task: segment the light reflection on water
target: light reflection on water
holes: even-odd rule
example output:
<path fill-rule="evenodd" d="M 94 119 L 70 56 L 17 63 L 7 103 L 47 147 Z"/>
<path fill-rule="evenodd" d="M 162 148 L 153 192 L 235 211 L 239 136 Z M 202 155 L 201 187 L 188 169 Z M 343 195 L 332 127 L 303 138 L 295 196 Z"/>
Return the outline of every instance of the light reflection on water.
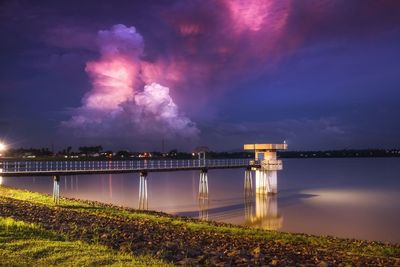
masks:
<path fill-rule="evenodd" d="M 155 173 L 149 173 L 147 180 L 148 195 L 144 207 L 151 209 L 179 215 L 226 222 L 259 228 L 293 232 L 300 232 L 363 239 L 387 241 L 400 243 L 400 232 L 397 227 L 400 223 L 400 159 L 298 159 L 284 160 L 284 170 L 278 173 L 278 196 L 261 196 L 256 194 L 253 187 L 246 182 L 244 169 L 209 170 L 208 175 L 209 193 L 199 198 L 199 185 L 200 171 L 190 171 Z M 94 200 L 135 208 L 139 208 L 139 174 L 132 174 L 73 176 L 61 177 L 60 188 L 62 196 Z M 52 189 L 52 177 L 21 177 L 15 178 L 3 177 L 2 184 L 50 194 Z"/>

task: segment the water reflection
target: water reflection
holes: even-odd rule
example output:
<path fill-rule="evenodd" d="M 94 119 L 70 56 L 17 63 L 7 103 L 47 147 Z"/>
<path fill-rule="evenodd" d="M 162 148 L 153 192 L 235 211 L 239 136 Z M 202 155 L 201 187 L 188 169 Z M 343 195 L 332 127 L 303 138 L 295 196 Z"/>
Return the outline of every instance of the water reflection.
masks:
<path fill-rule="evenodd" d="M 253 228 L 258 228 L 270 230 L 278 230 L 282 228 L 283 221 L 283 217 L 278 213 L 278 202 L 276 194 L 271 194 L 265 193 L 265 191 L 254 194 L 254 191 L 252 185 L 252 172 L 247 169 L 245 173 L 244 186 L 244 203 L 245 225 L 249 226 Z"/>
<path fill-rule="evenodd" d="M 198 218 L 202 220 L 208 220 L 209 218 L 209 201 L 208 194 L 207 196 L 201 197 L 200 196 L 198 200 L 199 208 L 199 213 Z"/>
<path fill-rule="evenodd" d="M 112 180 L 112 176 L 113 175 L 109 174 L 108 180 L 109 184 L 108 182 L 109 186 L 109 192 L 108 190 L 109 194 L 109 199 L 112 199 L 113 197 L 113 193 Z"/>
<path fill-rule="evenodd" d="M 147 172 L 142 172 L 140 173 L 139 192 L 139 205 L 138 209 L 141 210 L 148 210 L 148 200 L 147 181 Z"/>
<path fill-rule="evenodd" d="M 204 169 L 200 171 L 199 186 L 198 201 L 198 205 L 199 213 L 198 218 L 202 220 L 208 220 L 209 218 L 209 211 L 208 213 L 209 207 L 209 195 L 208 178 L 207 171 L 208 170 Z"/>
<path fill-rule="evenodd" d="M 204 169 L 200 171 L 199 188 L 199 198 L 206 198 L 208 199 L 209 188 L 208 185 L 208 178 L 207 171 L 208 170 Z"/>
<path fill-rule="evenodd" d="M 249 226 L 253 228 L 257 228 L 269 230 L 278 230 L 282 228 L 283 221 L 283 217 L 278 213 L 278 205 L 277 196 L 275 195 L 255 194 L 255 201 L 251 200 L 252 201 L 245 202 L 245 225 Z"/>

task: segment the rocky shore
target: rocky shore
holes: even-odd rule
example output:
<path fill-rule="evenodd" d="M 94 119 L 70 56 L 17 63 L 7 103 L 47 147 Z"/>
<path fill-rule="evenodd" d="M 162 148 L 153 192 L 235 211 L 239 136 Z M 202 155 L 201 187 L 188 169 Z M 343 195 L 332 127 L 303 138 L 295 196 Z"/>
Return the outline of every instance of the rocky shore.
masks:
<path fill-rule="evenodd" d="M 25 196 L 31 194 L 24 191 L 24 197 L 18 197 L 19 190 L 1 187 L 0 206 L 0 216 L 9 217 L 31 223 L 40 224 L 45 230 L 53 230 L 64 234 L 73 240 L 80 240 L 102 244 L 119 251 L 128 252 L 138 255 L 147 254 L 174 264 L 227 266 L 231 265 L 246 266 L 250 265 L 293 266 L 299 265 L 338 266 L 354 265 L 359 266 L 400 266 L 400 246 L 380 243 L 337 238 L 281 233 L 268 234 L 268 231 L 254 230 L 222 223 L 209 223 L 187 218 L 182 218 L 155 212 L 144 212 L 92 202 L 72 200 L 74 204 L 68 204 L 68 200 L 64 199 L 59 207 L 49 204 L 51 200 L 50 196 L 42 195 L 43 202 Z"/>

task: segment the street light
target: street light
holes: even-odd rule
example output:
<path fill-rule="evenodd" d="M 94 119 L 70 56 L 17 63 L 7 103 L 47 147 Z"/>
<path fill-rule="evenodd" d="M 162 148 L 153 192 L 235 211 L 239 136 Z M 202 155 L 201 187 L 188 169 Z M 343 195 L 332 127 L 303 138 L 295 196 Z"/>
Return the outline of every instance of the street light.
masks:
<path fill-rule="evenodd" d="M 7 148 L 6 144 L 5 144 L 2 142 L 0 142 L 0 152 L 2 152 L 6 150 Z"/>
<path fill-rule="evenodd" d="M 0 142 L 0 157 L 2 157 L 2 154 L 7 148 L 6 144 L 2 142 Z"/>
<path fill-rule="evenodd" d="M 6 150 L 7 146 L 2 142 L 0 142 L 0 157 L 2 157 L 2 152 Z M 3 171 L 3 167 L 1 162 L 0 164 L 0 173 L 4 172 Z M 3 179 L 1 175 L 0 177 L 0 185 L 2 185 L 3 181 Z"/>

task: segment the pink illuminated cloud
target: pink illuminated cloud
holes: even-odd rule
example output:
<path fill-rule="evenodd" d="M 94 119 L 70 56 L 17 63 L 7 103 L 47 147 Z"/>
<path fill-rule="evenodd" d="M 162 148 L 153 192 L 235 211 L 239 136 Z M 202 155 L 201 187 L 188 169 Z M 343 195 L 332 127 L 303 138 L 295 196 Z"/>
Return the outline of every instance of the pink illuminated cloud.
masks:
<path fill-rule="evenodd" d="M 109 30 L 99 31 L 98 38 L 101 56 L 99 60 L 88 62 L 85 69 L 91 79 L 92 87 L 82 99 L 82 106 L 74 110 L 72 118 L 62 123 L 64 127 L 71 128 L 80 136 L 114 136 L 122 135 L 148 138 L 158 134 L 165 136 L 176 135 L 191 138 L 197 137 L 199 131 L 195 124 L 189 118 L 182 114 L 170 95 L 170 89 L 155 82 L 161 75 L 161 70 L 154 65 L 143 60 L 143 39 L 134 27 L 127 27 L 123 25 L 115 25 Z M 175 79 L 171 75 L 169 79 Z"/>
<path fill-rule="evenodd" d="M 132 99 L 137 78 L 140 68 L 138 65 L 122 57 L 112 57 L 98 61 L 94 61 L 87 63 L 86 69 L 92 80 L 93 90 L 88 93 L 84 99 L 85 106 L 93 109 L 114 110 L 119 108 L 120 104 Z"/>
<path fill-rule="evenodd" d="M 234 24 L 236 29 L 240 31 L 244 30 L 257 31 L 261 30 L 266 22 L 271 13 L 273 4 L 274 1 L 262 0 L 225 0 L 226 3 L 232 16 L 232 21 Z"/>
<path fill-rule="evenodd" d="M 144 117 L 149 117 L 156 122 L 153 126 L 160 126 L 164 128 L 163 131 L 168 131 L 178 133 L 180 133 L 185 136 L 196 136 L 199 132 L 194 123 L 188 118 L 180 114 L 178 107 L 174 102 L 170 95 L 169 88 L 156 83 L 152 83 L 145 86 L 143 92 L 136 94 L 134 100 L 140 114 Z"/>

